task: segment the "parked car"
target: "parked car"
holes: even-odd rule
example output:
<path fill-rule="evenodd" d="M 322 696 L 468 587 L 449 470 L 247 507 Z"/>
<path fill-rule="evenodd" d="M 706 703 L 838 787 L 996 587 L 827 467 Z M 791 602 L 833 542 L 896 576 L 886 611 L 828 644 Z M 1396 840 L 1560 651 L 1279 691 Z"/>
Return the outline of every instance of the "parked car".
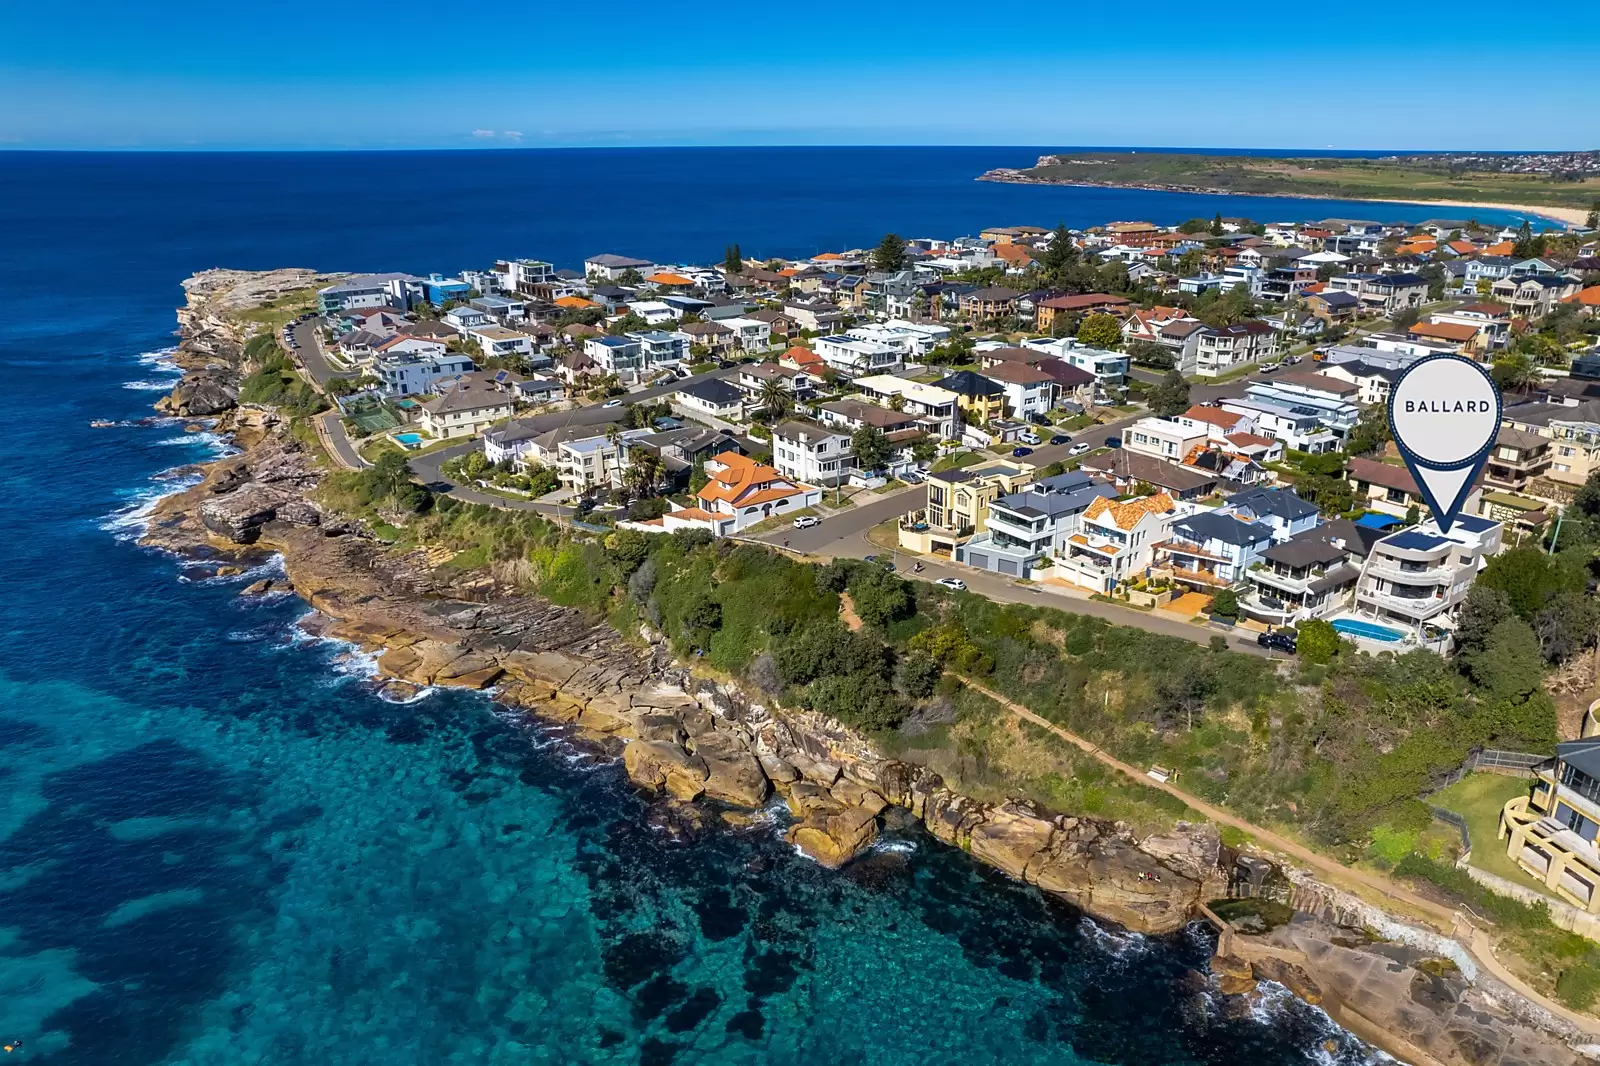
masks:
<path fill-rule="evenodd" d="M 793 528 L 798 529 L 807 529 L 819 525 L 821 520 L 816 516 L 798 516 L 793 521 Z"/>
<path fill-rule="evenodd" d="M 1032 454 L 1032 448 L 1024 447 L 1019 446 L 1012 449 L 1011 454 L 1014 457 L 1021 458 L 1026 456 Z"/>
<path fill-rule="evenodd" d="M 1049 419 L 1043 415 L 1038 413 L 1028 414 L 1028 420 L 1035 425 L 1042 426 L 1048 426 L 1051 424 Z"/>
<path fill-rule="evenodd" d="M 1090 450 L 1089 444 L 1081 442 L 1074 445 L 1068 452 L 1069 456 L 1075 456 L 1083 454 Z"/>
<path fill-rule="evenodd" d="M 1056 434 L 1051 437 L 1049 441 L 1049 445 L 1059 445 L 1069 443 L 1072 439 L 1070 435 L 1062 434 Z"/>
<path fill-rule="evenodd" d="M 1284 365 L 1296 365 L 1302 361 L 1302 356 L 1290 356 L 1283 360 Z"/>
<path fill-rule="evenodd" d="M 1017 438 L 1021 443 L 1032 446 L 1036 446 L 1040 443 L 1040 439 L 1037 434 L 1030 430 L 1024 430 L 1018 434 Z"/>
<path fill-rule="evenodd" d="M 900 479 L 909 484 L 919 484 L 924 483 L 926 479 L 925 475 L 918 471 L 909 471 L 902 475 Z"/>
<path fill-rule="evenodd" d="M 1297 646 L 1297 634 L 1293 631 L 1280 630 L 1263 632 L 1258 635 L 1257 640 L 1258 645 L 1264 648 L 1283 651 L 1292 654 L 1296 652 Z"/>
<path fill-rule="evenodd" d="M 1261 367 L 1259 372 L 1262 374 L 1269 374 L 1277 372 L 1281 368 L 1280 364 L 1271 364 Z"/>
<path fill-rule="evenodd" d="M 937 579 L 935 583 L 955 591 L 965 591 L 967 587 L 964 581 L 959 578 L 943 578 Z"/>
<path fill-rule="evenodd" d="M 624 402 L 622 399 L 614 399 L 606 402 L 602 405 L 604 409 L 613 409 L 622 406 Z"/>
<path fill-rule="evenodd" d="M 1104 439 L 1104 446 L 1110 448 L 1119 448 L 1123 445 L 1120 436 L 1109 436 Z"/>

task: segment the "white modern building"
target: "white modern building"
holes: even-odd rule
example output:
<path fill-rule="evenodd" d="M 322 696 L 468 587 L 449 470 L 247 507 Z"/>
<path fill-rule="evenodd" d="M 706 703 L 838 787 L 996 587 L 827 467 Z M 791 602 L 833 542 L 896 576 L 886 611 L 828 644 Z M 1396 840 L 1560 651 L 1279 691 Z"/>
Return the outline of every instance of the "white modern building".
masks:
<path fill-rule="evenodd" d="M 1420 632 L 1424 623 L 1443 629 L 1453 628 L 1455 612 L 1488 559 L 1502 550 L 1502 526 L 1497 521 L 1461 514 L 1446 533 L 1432 520 L 1387 536 L 1375 544 L 1361 572 L 1356 591 L 1356 610 L 1380 623 L 1399 628 L 1403 633 L 1423 636 L 1422 643 L 1433 644 Z"/>
<path fill-rule="evenodd" d="M 832 487 L 847 479 L 854 465 L 850 450 L 850 435 L 813 422 L 792 419 L 773 428 L 773 466 L 786 478 L 805 483 Z"/>

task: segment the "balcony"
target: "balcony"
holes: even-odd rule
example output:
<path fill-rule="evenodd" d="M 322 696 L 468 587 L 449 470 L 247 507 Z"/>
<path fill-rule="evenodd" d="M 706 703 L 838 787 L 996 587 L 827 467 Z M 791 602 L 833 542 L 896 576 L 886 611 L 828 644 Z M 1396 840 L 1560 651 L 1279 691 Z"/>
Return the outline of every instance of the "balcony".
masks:
<path fill-rule="evenodd" d="M 1532 805 L 1527 796 L 1518 796 L 1507 802 L 1501 814 L 1498 838 L 1508 840 L 1507 855 L 1525 871 L 1540 881 L 1563 901 L 1591 914 L 1600 912 L 1600 857 L 1594 844 Z"/>
<path fill-rule="evenodd" d="M 1276 571 L 1269 566 L 1265 566 L 1259 569 L 1252 569 L 1247 572 L 1248 579 L 1258 584 L 1269 586 L 1274 589 L 1292 593 L 1304 593 L 1312 582 L 1323 576 L 1322 572 L 1310 571 L 1303 577 L 1296 577 Z"/>
<path fill-rule="evenodd" d="M 1433 566 L 1418 570 L 1404 568 L 1399 561 L 1375 553 L 1369 558 L 1368 571 L 1389 580 L 1412 585 L 1450 585 L 1455 577 L 1455 572 L 1450 566 Z"/>
<path fill-rule="evenodd" d="M 1237 600 L 1241 610 L 1248 618 L 1273 625 L 1286 625 L 1302 617 L 1303 605 L 1297 600 L 1283 599 L 1261 594 L 1258 590 Z"/>
<path fill-rule="evenodd" d="M 1433 617 L 1448 609 L 1450 601 L 1442 597 L 1431 597 L 1415 598 L 1397 597 L 1367 589 L 1357 589 L 1357 601 L 1372 603 L 1383 608 L 1394 611 L 1410 619 L 1422 621 Z"/>

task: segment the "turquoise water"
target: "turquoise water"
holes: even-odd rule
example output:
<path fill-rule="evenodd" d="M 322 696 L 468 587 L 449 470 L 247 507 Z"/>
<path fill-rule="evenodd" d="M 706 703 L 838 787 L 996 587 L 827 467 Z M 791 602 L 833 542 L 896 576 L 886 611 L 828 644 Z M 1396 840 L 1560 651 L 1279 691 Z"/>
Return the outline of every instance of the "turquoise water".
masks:
<path fill-rule="evenodd" d="M 1382 642 L 1398 642 L 1404 640 L 1407 635 L 1402 631 L 1365 620 L 1346 618 L 1338 618 L 1331 622 L 1332 626 L 1341 633 Z"/>
<path fill-rule="evenodd" d="M 408 447 L 413 447 L 419 444 L 423 439 L 420 433 L 401 433 L 393 435 L 395 440 Z"/>
<path fill-rule="evenodd" d="M 297 1062 L 345 1066 L 457 1063 L 784 1064 L 1264 1064 L 1369 1061 L 1369 1052 L 1313 1009 L 1279 996 L 1236 1018 L 1195 992 L 1185 977 L 1211 950 L 1201 930 L 1155 940 L 1106 930 L 909 829 L 838 874 L 793 854 L 772 822 L 680 840 L 612 765 L 474 695 L 435 691 L 407 704 L 385 703 L 366 684 L 370 663 L 296 630 L 305 607 L 293 598 L 239 599 L 238 587 L 274 570 L 270 558 L 234 579 L 133 544 L 148 502 L 194 476 L 184 466 L 219 453 L 222 442 L 169 421 L 145 422 L 150 401 L 175 378 L 164 358 L 181 277 L 210 264 L 356 266 L 363 255 L 402 268 L 508 242 L 484 203 L 543 202 L 451 159 L 431 169 L 399 156 L 374 187 L 369 156 L 315 166 L 262 157 L 132 158 L 122 163 L 40 156 L 0 158 L 0 270 L 19 313 L 0 318 L 1 393 L 0 544 L 0 1036 L 26 1040 L 16 1063 L 197 1066 Z M 514 250 L 571 262 L 597 250 L 625 250 L 639 220 L 596 214 L 580 249 L 531 208 Z M 596 180 L 638 186 L 637 170 L 606 180 L 602 170 L 542 179 L 563 205 L 594 194 Z M 87 300 L 64 281 L 82 263 L 118 263 Z M 745 247 L 774 245 L 792 221 L 769 205 Z M 825 160 L 796 196 L 825 198 L 841 170 Z M 437 204 L 466 213 L 446 228 L 430 222 Z M 679 238 L 667 230 L 639 241 L 659 248 Z M 687 201 L 667 217 L 708 217 Z M 338 173 L 369 174 L 345 189 Z"/>

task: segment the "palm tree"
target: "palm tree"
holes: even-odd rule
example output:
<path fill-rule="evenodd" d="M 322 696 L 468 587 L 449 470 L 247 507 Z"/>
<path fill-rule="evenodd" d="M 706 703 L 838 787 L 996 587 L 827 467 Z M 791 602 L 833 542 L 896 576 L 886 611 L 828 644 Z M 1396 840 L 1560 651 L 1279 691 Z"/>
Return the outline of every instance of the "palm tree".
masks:
<path fill-rule="evenodd" d="M 781 418 L 789 412 L 793 403 L 793 396 L 778 378 L 774 377 L 764 382 L 761 388 L 761 396 L 763 407 L 774 419 Z"/>
<path fill-rule="evenodd" d="M 652 495 L 658 483 L 661 469 L 661 461 L 654 452 L 641 451 L 633 456 L 625 475 L 626 484 L 636 497 L 641 498 Z"/>

